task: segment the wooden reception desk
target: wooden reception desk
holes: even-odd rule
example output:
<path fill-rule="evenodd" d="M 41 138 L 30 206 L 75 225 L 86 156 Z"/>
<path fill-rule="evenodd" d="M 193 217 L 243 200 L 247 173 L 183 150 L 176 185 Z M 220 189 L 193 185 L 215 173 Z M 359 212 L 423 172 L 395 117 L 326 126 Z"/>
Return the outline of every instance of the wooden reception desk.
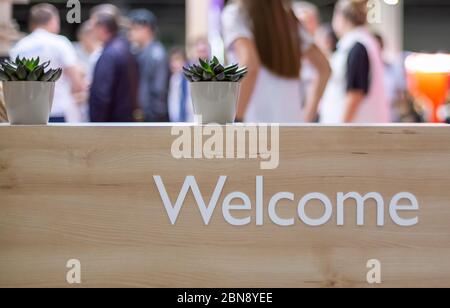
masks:
<path fill-rule="evenodd" d="M 358 127 L 283 126 L 279 128 L 279 166 L 275 169 L 261 170 L 261 159 L 175 159 L 171 150 L 175 139 L 170 126 L 131 126 L 125 125 L 14 127 L 0 124 L 0 287 L 71 287 L 66 280 L 68 259 L 81 261 L 81 287 L 367 287 L 368 260 L 378 260 L 381 266 L 382 287 L 450 287 L 450 128 L 446 126 L 382 126 Z M 186 179 L 194 180 L 210 212 L 201 211 L 193 193 L 189 190 L 179 212 L 171 215 L 164 202 L 164 191 L 174 207 Z M 357 211 L 356 203 L 348 199 L 344 209 L 339 207 L 339 193 L 352 192 L 380 197 L 366 201 Z M 250 210 L 226 207 L 233 197 L 239 199 L 250 202 Z M 412 200 L 393 200 L 398 196 L 414 196 L 418 204 L 415 210 Z M 277 195 L 282 196 L 271 210 L 270 201 Z M 363 214 L 363 225 L 357 225 L 358 210 Z M 311 193 L 328 199 L 321 203 Z M 302 220 L 301 200 L 305 201 L 303 216 Z"/>

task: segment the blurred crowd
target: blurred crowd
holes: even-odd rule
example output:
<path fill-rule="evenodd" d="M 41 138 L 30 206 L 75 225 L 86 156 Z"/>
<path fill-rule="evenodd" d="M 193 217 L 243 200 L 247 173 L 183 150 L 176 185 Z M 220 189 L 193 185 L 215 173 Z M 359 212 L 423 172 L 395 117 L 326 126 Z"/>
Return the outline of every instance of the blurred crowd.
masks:
<path fill-rule="evenodd" d="M 249 68 L 249 74 L 242 84 L 236 120 L 246 122 L 289 123 L 318 122 L 326 124 L 357 123 L 417 122 L 422 120 L 420 113 L 408 97 L 405 74 L 401 67 L 390 64 L 383 58 L 383 38 L 370 31 L 367 21 L 367 2 L 362 0 L 339 0 L 336 6 L 332 24 L 322 24 L 318 8 L 308 2 L 298 1 L 291 3 L 285 0 L 266 0 L 263 5 L 260 0 L 232 0 L 227 3 L 222 16 L 222 35 L 228 62 L 237 62 Z M 200 38 L 191 44 L 188 58 L 184 45 L 168 51 L 158 39 L 158 18 L 148 9 L 134 10 L 125 15 L 115 5 L 103 4 L 92 8 L 89 19 L 78 28 L 77 40 L 74 44 L 59 34 L 61 21 L 58 10 L 52 5 L 41 3 L 32 7 L 29 15 L 30 34 L 18 42 L 11 51 L 10 57 L 39 57 L 44 61 L 51 61 L 51 67 L 63 67 L 63 76 L 57 84 L 50 122 L 192 122 L 194 113 L 191 102 L 188 83 L 183 74 L 183 65 L 211 57 L 211 46 L 206 38 Z M 0 118 L 4 116 L 0 104 Z"/>

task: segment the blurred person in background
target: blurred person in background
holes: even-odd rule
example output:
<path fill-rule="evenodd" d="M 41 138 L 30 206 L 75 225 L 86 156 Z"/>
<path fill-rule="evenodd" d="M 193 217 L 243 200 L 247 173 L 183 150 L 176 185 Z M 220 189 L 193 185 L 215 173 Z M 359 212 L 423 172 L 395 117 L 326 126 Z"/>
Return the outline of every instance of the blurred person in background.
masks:
<path fill-rule="evenodd" d="M 14 46 L 10 53 L 12 59 L 18 57 L 34 58 L 39 57 L 42 63 L 47 61 L 51 61 L 50 68 L 63 68 L 63 75 L 56 84 L 54 99 L 50 118 L 50 122 L 77 122 L 81 121 L 81 115 L 80 110 L 75 101 L 74 94 L 79 93 L 85 90 L 82 76 L 77 66 L 77 58 L 76 53 L 70 41 L 65 37 L 58 35 L 60 31 L 60 18 L 58 10 L 52 5 L 48 4 L 39 4 L 32 7 L 30 13 L 29 20 L 32 33 L 21 40 Z"/>
<path fill-rule="evenodd" d="M 128 35 L 131 42 L 137 49 L 137 59 L 139 66 L 140 77 L 138 98 L 140 106 L 144 114 L 144 118 L 146 122 L 168 122 L 169 118 L 168 113 L 167 99 L 169 78 L 169 66 L 165 48 L 157 39 L 157 21 L 155 16 L 150 10 L 140 9 L 131 12 L 129 16 L 131 23 Z"/>
<path fill-rule="evenodd" d="M 97 39 L 95 35 L 93 22 L 90 19 L 81 25 L 77 32 L 77 37 L 78 41 L 75 45 L 75 49 L 77 53 L 78 58 L 78 62 L 81 66 L 88 82 L 90 84 L 92 80 L 93 72 L 97 61 L 101 54 L 101 50 L 102 48 L 101 44 Z"/>
<path fill-rule="evenodd" d="M 292 5 L 293 5 L 293 11 L 295 15 L 301 24 L 311 37 L 315 41 L 316 36 L 319 29 L 321 20 L 319 10 L 316 5 L 306 1 L 294 1 Z M 315 68 L 307 59 L 303 59 L 302 64 L 300 89 L 302 96 L 302 106 L 306 106 L 304 105 L 307 104 L 307 99 L 313 95 L 314 90 L 314 86 L 319 78 L 318 73 Z M 314 122 L 317 122 L 318 118 L 317 114 Z M 316 45 L 320 48 L 317 42 Z"/>
<path fill-rule="evenodd" d="M 307 32 L 313 37 L 315 36 L 317 31 L 320 27 L 321 21 L 319 10 L 317 6 L 309 2 L 305 1 L 293 1 L 293 10 L 296 16 L 301 23 Z"/>
<path fill-rule="evenodd" d="M 401 117 L 398 104 L 403 101 L 407 94 L 407 90 L 406 73 L 403 67 L 403 60 L 400 64 L 395 62 L 391 63 L 383 59 L 384 69 L 384 83 L 386 92 L 386 96 L 390 109 L 391 117 L 392 122 L 399 122 Z M 385 43 L 383 37 L 379 34 L 374 34 L 377 41 L 382 54 L 385 48 Z"/>
<path fill-rule="evenodd" d="M 128 42 L 123 36 L 119 35 L 120 28 L 117 16 L 104 12 L 98 12 L 91 17 L 96 37 L 103 45 L 103 50 L 101 55 L 98 60 L 94 70 L 93 79 L 90 91 L 89 106 L 90 120 L 93 122 L 134 122 L 134 113 L 137 108 L 137 100 L 138 74 L 136 61 L 130 51 L 130 47 Z"/>
<path fill-rule="evenodd" d="M 337 38 L 331 25 L 329 24 L 322 24 L 316 32 L 315 39 L 316 43 L 318 47 L 329 61 L 331 61 L 337 47 L 338 38 Z M 317 122 L 320 122 L 320 118 L 321 110 L 323 107 L 322 101 L 319 106 L 319 112 Z"/>
<path fill-rule="evenodd" d="M 356 123 L 385 123 L 390 122 L 390 108 L 385 94 L 384 75 L 384 67 L 379 46 L 367 25 L 367 0 L 339 0 L 336 5 L 333 20 L 333 28 L 340 39 L 337 50 L 332 59 L 333 74 L 322 102 L 321 111 L 321 122 L 325 124 Z"/>
<path fill-rule="evenodd" d="M 242 66 L 248 67 L 249 71 L 241 86 L 241 93 L 238 104 L 237 119 L 247 122 L 284 123 L 294 123 L 315 121 L 317 114 L 317 108 L 330 74 L 328 62 L 324 56 L 314 44 L 312 38 L 300 25 L 288 3 L 283 0 L 266 0 L 262 6 L 260 0 L 236 0 L 227 5 L 222 15 L 224 41 L 230 59 L 236 61 Z M 299 86 L 300 82 L 301 63 L 303 59 L 308 59 L 319 74 L 304 110 L 302 106 L 302 94 Z"/>
<path fill-rule="evenodd" d="M 90 18 L 91 20 L 95 20 L 97 16 L 102 15 L 109 15 L 114 17 L 119 26 L 119 32 L 124 27 L 128 25 L 122 15 L 121 10 L 116 6 L 112 4 L 108 3 L 103 3 L 105 4 L 100 4 L 93 7 L 90 11 Z"/>
<path fill-rule="evenodd" d="M 191 62 L 193 63 L 197 63 L 199 59 L 210 59 L 212 58 L 211 53 L 211 46 L 207 38 L 202 37 L 197 39 L 196 39 L 193 44 L 192 49 Z"/>
<path fill-rule="evenodd" d="M 78 42 L 74 44 L 78 59 L 78 65 L 83 75 L 85 82 L 89 88 L 92 83 L 94 68 L 101 54 L 101 45 L 95 36 L 93 24 L 91 20 L 88 20 L 81 25 L 77 32 L 77 36 Z M 89 118 L 88 99 L 89 95 L 87 90 L 75 97 L 80 107 L 82 116 L 82 122 L 88 122 Z"/>
<path fill-rule="evenodd" d="M 333 30 L 331 24 L 322 24 L 319 9 L 315 4 L 305 1 L 293 1 L 293 9 L 296 16 L 305 29 L 314 39 L 315 43 L 321 50 L 325 55 L 330 56 L 336 49 L 337 39 L 336 35 Z"/>
<path fill-rule="evenodd" d="M 171 75 L 169 89 L 168 106 L 170 122 L 193 122 L 193 109 L 190 97 L 188 82 L 183 73 L 183 66 L 188 64 L 187 56 L 182 48 L 174 48 L 170 54 L 170 63 Z"/>
<path fill-rule="evenodd" d="M 316 43 L 319 48 L 324 54 L 328 59 L 331 59 L 335 51 L 336 51 L 338 39 L 335 34 L 331 25 L 329 24 L 322 24 L 316 32 L 315 39 Z"/>

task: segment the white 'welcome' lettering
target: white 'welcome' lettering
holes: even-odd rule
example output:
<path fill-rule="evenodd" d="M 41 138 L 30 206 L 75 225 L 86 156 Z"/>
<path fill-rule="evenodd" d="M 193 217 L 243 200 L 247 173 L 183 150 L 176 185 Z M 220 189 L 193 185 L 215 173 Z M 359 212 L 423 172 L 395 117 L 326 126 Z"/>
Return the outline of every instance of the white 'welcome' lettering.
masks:
<path fill-rule="evenodd" d="M 205 225 L 209 225 L 228 178 L 227 176 L 220 176 L 207 206 L 195 177 L 191 176 L 186 177 L 175 204 L 172 203 L 161 176 L 154 176 L 154 180 L 167 213 L 172 224 L 175 226 L 189 191 L 191 189 Z M 377 212 L 376 219 L 377 226 L 385 226 L 385 203 L 381 193 L 371 192 L 363 196 L 357 192 L 343 193 L 338 191 L 336 198 L 337 226 L 344 226 L 345 208 L 346 202 L 351 199 L 356 202 L 357 212 L 356 222 L 358 226 L 364 226 L 367 203 L 370 199 L 375 202 Z M 300 198 L 297 209 L 298 217 L 304 224 L 313 227 L 322 226 L 329 222 L 333 216 L 333 203 L 327 195 L 317 192 L 312 192 Z M 251 224 L 252 216 L 237 218 L 232 214 L 237 211 L 252 211 L 252 199 L 244 192 L 232 192 L 224 197 L 222 205 L 222 214 L 226 222 L 234 226 L 243 226 Z M 395 195 L 389 203 L 389 212 L 391 220 L 397 225 L 403 227 L 410 227 L 418 224 L 419 220 L 418 216 L 411 218 L 404 218 L 399 214 L 406 211 L 410 212 L 419 210 L 419 202 L 413 194 L 406 192 L 402 192 Z M 267 211 L 270 219 L 274 224 L 285 227 L 295 225 L 295 218 L 280 218 L 277 212 L 278 203 L 282 200 L 295 201 L 295 195 L 290 192 L 280 192 L 275 194 L 270 198 Z M 256 214 L 256 225 L 260 226 L 264 225 L 264 177 L 256 176 L 256 196 L 255 200 Z M 309 216 L 307 212 L 307 206 L 313 204 L 325 207 L 321 217 L 315 218 Z M 406 200 L 404 204 L 399 203 Z"/>

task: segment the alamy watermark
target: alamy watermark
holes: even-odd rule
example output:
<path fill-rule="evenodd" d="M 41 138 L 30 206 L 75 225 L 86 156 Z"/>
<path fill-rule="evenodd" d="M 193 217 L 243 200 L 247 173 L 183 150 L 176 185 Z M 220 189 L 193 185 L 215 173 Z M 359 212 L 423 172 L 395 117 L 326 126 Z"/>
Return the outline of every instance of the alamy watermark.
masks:
<path fill-rule="evenodd" d="M 66 19 L 69 24 L 80 24 L 81 22 L 81 4 L 79 0 L 68 0 L 66 4 L 66 8 L 68 8 L 68 13 L 67 11 Z"/>
<path fill-rule="evenodd" d="M 381 270 L 382 265 L 380 261 L 376 259 L 372 259 L 367 262 L 367 266 L 366 266 L 369 270 L 366 277 L 367 283 L 372 285 L 375 284 L 381 284 L 382 282 L 382 277 Z"/>
<path fill-rule="evenodd" d="M 195 159 L 218 160 L 222 159 L 253 160 L 261 160 L 260 167 L 263 170 L 273 170 L 279 167 L 280 159 L 280 133 L 278 124 L 239 124 L 223 126 L 216 124 L 209 124 L 204 126 L 199 125 L 193 126 L 173 126 L 171 132 L 172 136 L 177 137 L 172 144 L 171 152 L 174 159 Z M 196 121 L 202 124 L 201 116 L 196 116 Z"/>
<path fill-rule="evenodd" d="M 77 259 L 70 259 L 72 260 L 68 260 L 66 264 L 66 269 L 67 267 L 68 271 L 66 275 L 66 282 L 71 285 L 76 284 L 80 284 L 82 283 L 81 278 L 81 262 Z"/>
<path fill-rule="evenodd" d="M 382 20 L 382 5 L 384 5 L 382 1 L 380 0 L 369 0 L 367 4 L 368 11 L 367 20 L 370 24 L 381 24 Z"/>

